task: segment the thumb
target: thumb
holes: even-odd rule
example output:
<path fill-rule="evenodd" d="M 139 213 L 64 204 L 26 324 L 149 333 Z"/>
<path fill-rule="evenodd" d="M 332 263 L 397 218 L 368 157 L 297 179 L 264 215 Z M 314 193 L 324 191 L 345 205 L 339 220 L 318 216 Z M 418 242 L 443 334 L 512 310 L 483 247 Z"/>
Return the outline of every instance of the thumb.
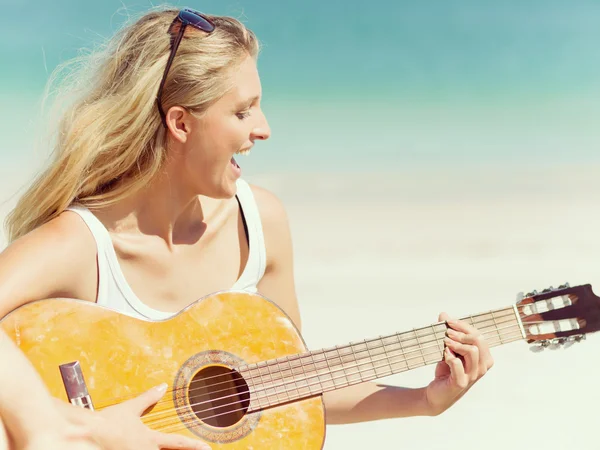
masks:
<path fill-rule="evenodd" d="M 134 398 L 122 403 L 122 406 L 140 416 L 150 407 L 156 404 L 165 394 L 168 386 L 166 383 L 162 383 L 162 384 L 151 389 Z"/>

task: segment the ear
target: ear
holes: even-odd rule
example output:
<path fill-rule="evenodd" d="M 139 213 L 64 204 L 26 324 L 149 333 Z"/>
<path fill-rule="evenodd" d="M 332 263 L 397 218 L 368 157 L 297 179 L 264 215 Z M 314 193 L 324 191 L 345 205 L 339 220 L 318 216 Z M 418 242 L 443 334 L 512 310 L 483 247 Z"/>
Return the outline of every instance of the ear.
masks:
<path fill-rule="evenodd" d="M 183 108 L 179 106 L 174 106 L 167 111 L 166 116 L 166 123 L 172 138 L 182 143 L 185 143 L 189 137 L 192 129 L 191 124 L 191 115 Z"/>

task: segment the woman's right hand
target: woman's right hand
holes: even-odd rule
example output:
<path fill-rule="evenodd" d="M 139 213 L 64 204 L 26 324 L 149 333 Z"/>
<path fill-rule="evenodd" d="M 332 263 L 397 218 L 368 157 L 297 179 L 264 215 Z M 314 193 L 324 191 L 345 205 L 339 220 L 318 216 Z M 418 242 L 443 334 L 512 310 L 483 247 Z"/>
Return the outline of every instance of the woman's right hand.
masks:
<path fill-rule="evenodd" d="M 152 430 L 142 423 L 140 417 L 144 411 L 158 402 L 165 394 L 168 385 L 164 384 L 148 391 L 135 398 L 114 406 L 105 409 L 98 413 L 99 418 L 97 432 L 95 438 L 102 449 L 137 450 L 173 449 L 180 450 L 210 450 L 211 446 L 196 439 L 192 439 L 178 434 L 167 434 Z"/>
<path fill-rule="evenodd" d="M 15 450 L 155 450 L 162 449 L 185 450 L 209 450 L 210 446 L 203 442 L 176 434 L 167 434 L 152 430 L 143 424 L 140 417 L 145 410 L 159 401 L 165 395 L 166 387 L 163 385 L 149 390 L 135 398 L 105 409 L 101 411 L 91 411 L 70 405 L 60 400 L 55 400 L 61 413 L 58 422 L 54 419 L 53 425 L 46 433 L 42 431 L 27 441 L 26 445 Z"/>

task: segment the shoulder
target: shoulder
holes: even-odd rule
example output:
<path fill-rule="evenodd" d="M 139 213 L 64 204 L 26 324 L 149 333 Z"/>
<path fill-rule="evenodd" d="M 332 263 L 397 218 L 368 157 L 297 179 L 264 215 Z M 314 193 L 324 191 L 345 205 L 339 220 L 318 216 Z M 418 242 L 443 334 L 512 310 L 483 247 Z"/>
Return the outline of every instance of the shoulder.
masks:
<path fill-rule="evenodd" d="M 40 226 L 9 245 L 0 255 L 0 316 L 6 311 L 31 301 L 58 296 L 86 299 L 91 296 L 89 281 L 96 279 L 96 266 L 95 262 L 96 248 L 94 239 L 81 218 L 75 212 L 65 211 L 56 218 Z"/>
<path fill-rule="evenodd" d="M 250 187 L 254 196 L 264 229 L 288 227 L 288 216 L 283 203 L 279 197 L 272 192 L 262 187 L 256 185 L 250 184 Z"/>
<path fill-rule="evenodd" d="M 280 261 L 284 261 L 288 259 L 292 249 L 291 234 L 289 222 L 287 213 L 283 203 L 274 193 L 264 188 L 254 185 L 250 185 L 252 191 L 255 199 L 261 220 L 265 242 L 267 257 L 267 264 L 268 268 Z"/>
<path fill-rule="evenodd" d="M 40 226 L 19 239 L 9 246 L 7 250 L 13 247 L 19 247 L 21 250 L 26 249 L 38 249 L 38 253 L 47 249 L 51 249 L 55 252 L 54 255 L 64 253 L 69 253 L 76 248 L 79 253 L 87 251 L 95 251 L 95 243 L 94 239 L 82 218 L 77 213 L 67 210 L 55 218 Z"/>

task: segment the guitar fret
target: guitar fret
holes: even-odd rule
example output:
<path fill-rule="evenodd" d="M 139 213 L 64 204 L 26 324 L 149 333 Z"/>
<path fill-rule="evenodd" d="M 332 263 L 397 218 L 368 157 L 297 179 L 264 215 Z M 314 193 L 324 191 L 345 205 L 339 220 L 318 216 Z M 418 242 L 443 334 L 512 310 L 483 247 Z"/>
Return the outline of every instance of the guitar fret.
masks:
<path fill-rule="evenodd" d="M 349 379 L 348 381 L 346 366 L 345 368 L 344 363 L 341 353 L 340 355 L 339 347 L 337 346 L 335 346 L 335 350 L 340 360 L 340 365 L 342 373 L 344 376 L 346 386 L 349 386 L 350 384 Z"/>
<path fill-rule="evenodd" d="M 423 360 L 423 365 L 426 365 L 427 363 L 425 356 L 425 355 L 422 348 L 421 343 L 417 334 L 416 329 L 412 331 L 414 333 L 418 348 L 419 352 L 420 350 L 421 357 Z M 420 366 L 421 365 L 417 366 L 420 367 Z"/>
<path fill-rule="evenodd" d="M 300 392 L 299 392 L 295 377 L 293 368 L 289 359 L 289 355 L 288 354 L 285 358 L 290 368 L 290 377 L 293 383 L 294 383 L 294 387 L 296 391 L 296 395 L 292 398 L 300 398 Z"/>
<path fill-rule="evenodd" d="M 256 364 L 262 387 L 263 395 L 256 398 L 258 398 L 259 399 L 261 408 L 267 407 L 269 406 L 268 397 L 267 383 L 265 383 L 265 382 L 261 368 L 261 362 L 257 363 L 259 364 Z M 262 404 L 263 400 L 264 400 L 266 404 L 264 405 Z M 267 364 L 263 362 L 262 362 L 262 364 Z"/>
<path fill-rule="evenodd" d="M 390 370 L 390 374 L 393 374 L 394 371 L 391 363 L 391 359 L 387 352 L 384 340 L 385 339 L 381 336 L 380 335 L 379 339 L 381 342 L 382 347 L 384 356 L 385 357 L 385 361 L 389 367 Z"/>
<path fill-rule="evenodd" d="M 308 379 L 304 365 L 304 357 L 301 357 L 300 360 L 300 366 L 302 370 L 303 376 L 304 377 L 300 380 L 301 384 L 302 382 L 306 383 L 306 388 L 308 389 L 308 393 L 307 394 L 303 394 L 301 393 L 302 396 L 309 395 L 310 395 L 310 388 L 308 384 Z M 302 387 L 299 389 L 303 389 L 303 387 Z"/>
<path fill-rule="evenodd" d="M 279 397 L 278 386 L 277 386 L 275 381 L 273 378 L 273 374 L 271 371 L 271 366 L 272 365 L 268 364 L 266 366 L 267 370 L 270 380 L 274 395 L 276 403 L 281 401 Z"/>
<path fill-rule="evenodd" d="M 494 311 L 490 311 L 491 315 L 494 325 L 496 334 L 500 341 L 500 345 L 501 344 L 505 343 L 503 341 L 502 335 L 499 331 L 498 326 L 496 319 L 494 315 Z"/>
<path fill-rule="evenodd" d="M 395 334 L 396 338 L 398 342 L 401 353 L 401 356 L 406 367 L 406 368 L 402 370 L 410 370 L 411 368 L 408 360 L 406 354 L 400 335 L 401 334 Z"/>
<path fill-rule="evenodd" d="M 364 345 L 365 345 L 368 356 L 368 365 L 373 368 L 369 368 L 367 367 L 366 371 L 373 371 L 373 375 L 369 375 L 369 374 L 366 375 L 367 379 L 372 379 L 377 377 L 376 369 L 375 368 L 373 364 L 372 357 L 367 341 L 368 340 L 364 340 Z M 361 371 L 364 370 L 361 367 Z"/>
<path fill-rule="evenodd" d="M 314 369 L 314 371 L 316 375 L 317 381 L 320 387 L 320 392 L 324 391 L 315 361 L 314 360 L 314 354 L 310 352 L 310 356 Z M 313 388 L 309 387 L 310 392 L 311 396 L 313 394 L 312 389 Z M 314 384 L 309 382 L 309 386 L 314 386 L 316 386 Z M 311 376 L 315 378 L 315 375 Z"/>
<path fill-rule="evenodd" d="M 352 354 L 355 364 L 355 366 L 357 370 L 357 372 L 355 372 L 351 375 L 357 375 L 361 382 L 364 381 L 359 365 L 358 360 L 357 361 L 355 350 L 354 352 L 355 345 L 352 345 Z"/>
<path fill-rule="evenodd" d="M 336 381 L 337 371 L 335 372 L 333 371 L 337 369 L 331 367 L 330 361 L 332 358 L 330 355 L 331 351 L 329 350 L 325 356 L 326 371 L 327 372 L 323 375 L 328 377 L 329 379 L 324 380 L 326 390 L 330 390 L 327 386 L 328 383 L 331 383 L 331 387 L 335 389 L 336 387 Z M 331 362 L 333 365 L 333 360 Z"/>
<path fill-rule="evenodd" d="M 445 348 L 444 340 L 447 324 L 439 323 L 421 328 L 416 328 L 408 332 L 398 333 L 343 346 L 337 346 L 300 355 L 286 356 L 270 362 L 257 363 L 248 368 L 255 380 L 260 380 L 260 384 L 253 383 L 250 390 L 261 393 L 252 395 L 259 408 L 284 403 L 370 380 L 376 379 L 420 367 L 443 360 Z M 478 329 L 489 338 L 494 340 L 489 345 L 497 345 L 497 339 L 502 343 L 513 342 L 521 337 L 512 338 L 512 327 L 519 325 L 508 313 L 508 309 L 468 316 L 462 320 Z M 508 329 L 504 338 L 499 330 Z"/>
<path fill-rule="evenodd" d="M 440 359 L 443 359 L 444 355 L 444 346 L 437 336 L 437 332 L 435 328 L 435 325 L 431 325 L 432 333 L 433 331 L 433 336 L 437 346 L 438 346 L 438 351 L 439 349 L 441 353 L 440 355 Z"/>

